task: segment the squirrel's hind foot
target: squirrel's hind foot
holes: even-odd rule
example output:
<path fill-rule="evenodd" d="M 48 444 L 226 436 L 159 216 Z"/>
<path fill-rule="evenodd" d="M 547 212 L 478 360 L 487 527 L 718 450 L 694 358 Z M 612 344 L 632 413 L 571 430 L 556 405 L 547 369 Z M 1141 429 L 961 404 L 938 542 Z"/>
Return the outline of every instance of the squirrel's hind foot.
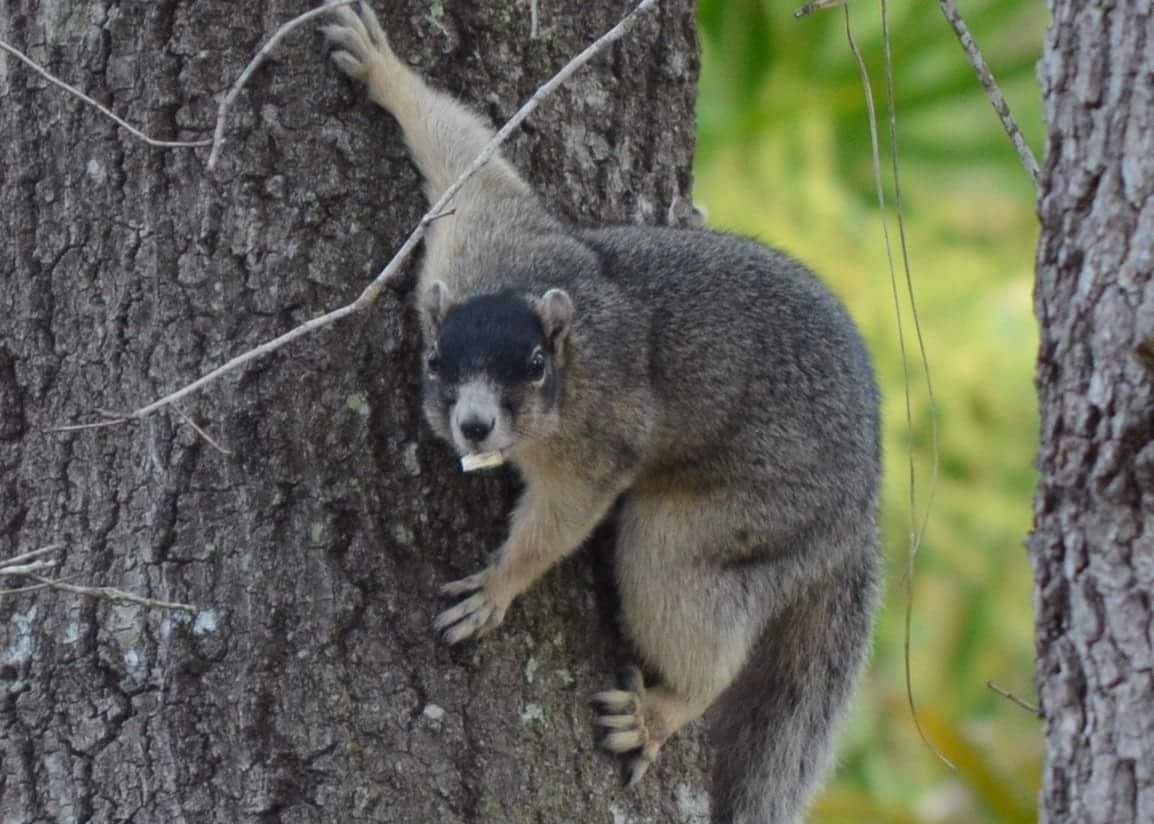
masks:
<path fill-rule="evenodd" d="M 604 691 L 595 695 L 592 700 L 599 710 L 594 723 L 606 731 L 598 737 L 598 744 L 608 751 L 625 756 L 623 780 L 628 788 L 639 782 L 656 758 L 664 739 L 653 735 L 646 711 L 646 692 L 640 668 L 632 666 L 625 669 L 620 677 L 621 689 Z"/>

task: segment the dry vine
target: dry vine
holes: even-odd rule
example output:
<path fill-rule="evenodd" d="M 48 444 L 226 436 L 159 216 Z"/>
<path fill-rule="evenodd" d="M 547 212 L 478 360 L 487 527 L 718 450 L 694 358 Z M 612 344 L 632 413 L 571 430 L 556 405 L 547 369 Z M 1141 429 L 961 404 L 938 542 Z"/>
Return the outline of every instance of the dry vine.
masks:
<path fill-rule="evenodd" d="M 196 607 L 188 604 L 155 600 L 111 587 L 92 587 L 68 583 L 77 576 L 70 576 L 66 578 L 48 577 L 44 574 L 54 569 L 60 561 L 49 557 L 61 549 L 63 545 L 54 544 L 27 552 L 0 561 L 0 578 L 27 578 L 37 583 L 30 586 L 0 589 L 0 596 L 19 594 L 49 588 L 117 603 L 130 603 L 150 608 L 184 611 L 194 614 L 198 612 Z"/>
<path fill-rule="evenodd" d="M 954 767 L 929 741 L 920 723 L 913 691 L 910 657 L 915 564 L 927 527 L 939 467 L 938 420 L 930 370 L 914 293 L 903 218 L 898 156 L 895 99 L 893 84 L 891 44 L 886 0 L 880 0 L 892 167 L 896 213 L 905 283 L 928 394 L 932 427 L 932 472 L 924 515 L 918 526 L 917 517 L 915 464 L 911 453 L 909 457 L 909 489 L 910 531 L 904 584 L 906 595 L 904 653 L 907 700 L 915 726 L 923 742 L 948 766 Z M 847 40 L 858 66 L 864 89 L 869 120 L 873 166 L 894 304 L 904 377 L 907 434 L 912 439 L 911 381 L 896 274 L 889 233 L 878 143 L 877 124 L 867 67 L 853 37 L 846 0 L 814 0 L 794 11 L 797 18 L 825 9 L 844 6 Z M 1025 141 L 991 72 L 953 0 L 939 0 L 939 5 L 961 44 L 1033 183 L 1037 186 L 1040 172 L 1036 159 Z M 1029 709 L 1029 705 L 990 683 L 990 688 Z"/>
<path fill-rule="evenodd" d="M 1039 185 L 1040 171 L 1036 158 L 1026 142 L 990 69 L 953 0 L 938 0 L 943 14 L 953 29 L 990 101 L 1036 189 Z"/>
<path fill-rule="evenodd" d="M 643 0 L 613 27 L 572 59 L 548 81 L 540 87 L 500 129 L 459 177 L 429 209 L 394 256 L 355 301 L 312 319 L 279 336 L 241 354 L 196 380 L 165 396 L 128 413 L 98 422 L 55 427 L 48 431 L 64 431 L 111 426 L 141 419 L 177 401 L 249 362 L 272 352 L 301 337 L 367 308 L 375 302 L 384 288 L 397 280 L 405 263 L 414 251 L 431 223 L 447 215 L 448 204 L 467 180 L 492 158 L 507 139 L 541 104 L 590 60 L 624 35 L 641 15 L 657 4 L 657 0 Z M 286 34 L 301 23 L 350 0 L 327 0 L 326 5 L 305 13 L 281 27 L 250 63 L 221 105 L 217 125 L 218 139 L 223 132 L 223 123 L 232 99 L 271 48 Z M 210 167 L 218 154 L 219 145 L 214 144 Z"/>
<path fill-rule="evenodd" d="M 93 107 L 137 138 L 150 145 L 165 148 L 190 148 L 210 145 L 211 140 L 185 141 L 166 141 L 153 138 L 131 125 L 104 106 L 78 89 L 54 76 L 22 52 L 0 39 L 0 50 L 7 52 L 31 68 L 51 83 L 63 89 Z"/>
<path fill-rule="evenodd" d="M 330 0 L 326 4 L 299 15 L 281 26 L 251 60 L 221 102 L 218 111 L 210 156 L 207 162 L 207 168 L 210 172 L 215 169 L 222 149 L 226 122 L 230 108 L 251 76 L 283 38 L 297 27 L 308 21 L 326 13 L 335 7 L 350 4 L 356 0 Z"/>
<path fill-rule="evenodd" d="M 618 23 L 570 61 L 546 83 L 505 123 L 468 167 L 425 214 L 400 249 L 354 302 L 315 318 L 282 335 L 240 355 L 197 380 L 168 395 L 127 414 L 101 412 L 104 420 L 47 429 L 60 432 L 107 427 L 138 420 L 168 405 L 205 440 L 222 454 L 231 454 L 176 406 L 175 402 L 229 372 L 288 343 L 372 305 L 386 286 L 395 281 L 431 223 L 453 213 L 448 204 L 467 180 L 489 161 L 517 127 L 584 65 L 627 32 L 639 16 L 654 6 L 658 0 L 643 0 Z M 219 104 L 213 140 L 183 141 L 162 141 L 148 136 L 78 89 L 58 79 L 14 47 L 0 40 L 0 49 L 14 56 L 46 79 L 85 102 L 148 145 L 167 148 L 212 147 L 206 167 L 212 171 L 220 156 L 229 109 L 253 73 L 282 39 L 301 24 L 355 0 L 326 0 L 325 4 L 300 15 L 281 26 L 252 59 Z M 29 592 L 49 588 L 116 602 L 127 602 L 149 607 L 197 612 L 192 605 L 154 600 L 109 587 L 87 587 L 68 582 L 74 578 L 51 578 L 41 574 L 53 570 L 59 561 L 47 558 L 61 547 L 53 544 L 0 562 L 0 577 L 25 577 L 36 584 L 0 590 L 0 596 Z"/>

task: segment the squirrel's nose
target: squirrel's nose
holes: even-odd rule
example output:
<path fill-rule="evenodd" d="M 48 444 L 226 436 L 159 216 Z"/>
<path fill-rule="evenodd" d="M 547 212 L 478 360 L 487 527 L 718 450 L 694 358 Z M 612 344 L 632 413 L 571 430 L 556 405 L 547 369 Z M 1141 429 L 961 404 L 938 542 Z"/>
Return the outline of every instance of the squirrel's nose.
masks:
<path fill-rule="evenodd" d="M 479 418 L 471 418 L 461 422 L 460 427 L 461 432 L 464 437 L 471 442 L 478 443 L 484 440 L 492 430 L 494 426 L 494 421 L 490 420 L 486 421 Z"/>

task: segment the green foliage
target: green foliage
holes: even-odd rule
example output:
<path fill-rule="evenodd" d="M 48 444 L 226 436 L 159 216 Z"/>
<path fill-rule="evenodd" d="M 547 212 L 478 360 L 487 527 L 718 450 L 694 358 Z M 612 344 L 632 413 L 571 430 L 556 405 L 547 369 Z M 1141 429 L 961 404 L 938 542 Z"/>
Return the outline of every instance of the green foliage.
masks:
<path fill-rule="evenodd" d="M 842 10 L 830 10 L 799 20 L 791 17 L 792 4 L 766 0 L 702 0 L 699 7 L 705 61 L 698 114 L 701 157 L 705 162 L 721 147 L 759 142 L 769 132 L 782 136 L 813 116 L 829 123 L 838 178 L 872 202 L 873 195 L 865 101 L 856 66 L 846 44 Z M 902 136 L 901 156 L 910 179 L 940 180 L 944 176 L 969 175 L 976 163 L 1000 175 L 1018 163 L 1010 143 L 1005 139 L 953 33 L 932 0 L 913 2 L 889 2 L 890 27 Z M 964 12 L 1030 142 L 1037 147 L 1042 139 L 1040 99 L 1033 70 L 1039 56 L 1043 18 L 1041 4 L 1010 0 L 980 0 L 964 4 Z M 866 57 L 879 107 L 885 102 L 880 16 L 875 5 L 854 0 L 854 35 Z M 1029 181 L 1017 173 L 1000 182 L 1009 191 L 1029 195 Z"/>
<path fill-rule="evenodd" d="M 1041 728 L 1035 717 L 985 688 L 989 679 L 1030 700 L 1033 670 L 1031 574 L 1023 542 L 1030 525 L 1037 426 L 1032 376 L 1036 337 L 1031 308 L 1033 251 L 1036 235 L 1031 186 L 950 28 L 933 1 L 889 3 L 907 230 L 915 287 L 937 396 L 941 439 L 939 478 L 914 591 L 913 676 L 923 726 L 936 747 L 958 767 L 952 773 L 920 742 L 906 705 L 903 662 L 904 567 L 909 530 L 908 465 L 911 453 L 917 469 L 919 514 L 924 510 L 931 471 L 929 403 L 905 306 L 912 380 L 912 440 L 907 436 L 903 371 L 872 171 L 864 94 L 846 41 L 840 8 L 796 21 L 792 3 L 766 0 L 701 0 L 700 19 L 704 50 L 696 197 L 714 225 L 751 234 L 789 250 L 821 272 L 845 300 L 870 341 L 885 398 L 887 471 L 883 517 L 890 576 L 873 661 L 843 744 L 841 769 L 810 817 L 816 822 L 1031 822 L 1041 760 Z M 1034 149 L 1042 140 L 1040 96 L 1033 74 L 1045 21 L 1040 4 L 1011 0 L 970 0 L 961 9 Z M 884 132 L 885 86 L 878 5 L 851 0 L 855 36 L 866 55 Z"/>

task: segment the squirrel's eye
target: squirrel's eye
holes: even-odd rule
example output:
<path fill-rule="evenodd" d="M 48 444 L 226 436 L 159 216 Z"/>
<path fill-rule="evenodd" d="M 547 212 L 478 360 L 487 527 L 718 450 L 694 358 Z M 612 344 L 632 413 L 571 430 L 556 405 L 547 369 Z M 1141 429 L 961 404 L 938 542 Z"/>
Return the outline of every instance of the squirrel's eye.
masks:
<path fill-rule="evenodd" d="M 441 365 L 441 360 L 438 352 L 435 350 L 428 355 L 427 362 L 427 368 L 430 374 L 435 375 L 439 373 Z"/>
<path fill-rule="evenodd" d="M 530 358 L 529 365 L 530 378 L 533 380 L 539 380 L 544 377 L 546 364 L 546 360 L 543 352 L 539 349 L 535 349 Z"/>

